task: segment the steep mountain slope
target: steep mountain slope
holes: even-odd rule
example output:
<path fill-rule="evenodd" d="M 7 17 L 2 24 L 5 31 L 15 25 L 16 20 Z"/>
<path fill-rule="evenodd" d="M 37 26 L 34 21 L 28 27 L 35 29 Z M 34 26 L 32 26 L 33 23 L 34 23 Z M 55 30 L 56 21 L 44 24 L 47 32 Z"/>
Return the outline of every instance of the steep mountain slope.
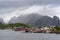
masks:
<path fill-rule="evenodd" d="M 17 17 L 10 18 L 12 19 L 8 22 L 11 23 L 28 23 L 33 22 L 39 19 L 41 16 L 37 14 L 30 14 L 26 15 L 22 15 Z"/>
<path fill-rule="evenodd" d="M 53 17 L 53 18 L 46 16 L 44 16 L 38 20 L 34 23 L 36 27 L 37 26 L 40 26 L 38 25 L 43 26 L 53 26 L 60 25 L 60 21 L 58 17 L 56 16 Z"/>
<path fill-rule="evenodd" d="M 27 14 L 29 15 L 24 15 L 16 17 L 10 18 L 12 19 L 8 22 L 11 23 L 25 23 L 32 26 L 53 26 L 60 25 L 60 21 L 58 17 L 56 16 L 55 16 L 52 18 L 48 16 L 44 16 L 37 14 Z"/>
<path fill-rule="evenodd" d="M 4 22 L 4 21 L 1 17 L 0 19 L 0 24 L 3 24 Z"/>

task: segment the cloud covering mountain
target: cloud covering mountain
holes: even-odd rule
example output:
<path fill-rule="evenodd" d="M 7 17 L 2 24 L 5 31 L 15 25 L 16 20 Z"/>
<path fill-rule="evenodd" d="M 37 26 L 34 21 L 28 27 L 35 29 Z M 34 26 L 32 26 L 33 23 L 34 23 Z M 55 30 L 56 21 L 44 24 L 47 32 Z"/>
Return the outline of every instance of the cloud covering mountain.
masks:
<path fill-rule="evenodd" d="M 56 15 L 56 16 L 60 17 L 60 0 L 0 0 L 0 17 L 4 19 L 5 22 L 8 22 L 9 21 L 11 17 L 16 16 L 27 14 L 33 13 L 37 13 L 43 15 L 43 14 L 46 15 L 52 16 Z"/>

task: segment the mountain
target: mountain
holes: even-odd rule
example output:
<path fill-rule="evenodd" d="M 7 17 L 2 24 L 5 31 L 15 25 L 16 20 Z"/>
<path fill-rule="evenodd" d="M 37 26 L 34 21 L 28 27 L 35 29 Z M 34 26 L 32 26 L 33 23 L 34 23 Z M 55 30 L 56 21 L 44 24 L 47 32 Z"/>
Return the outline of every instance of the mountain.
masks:
<path fill-rule="evenodd" d="M 60 25 L 60 21 L 58 17 L 56 16 L 54 16 L 52 20 L 53 20 L 53 23 L 51 24 L 56 25 Z"/>
<path fill-rule="evenodd" d="M 17 17 L 10 18 L 12 19 L 8 22 L 11 23 L 28 23 L 33 22 L 40 18 L 41 16 L 37 14 L 30 14 L 26 15 L 22 15 Z"/>
<path fill-rule="evenodd" d="M 14 17 L 10 19 L 9 23 L 15 23 L 16 21 L 15 22 L 16 18 L 17 17 Z"/>
<path fill-rule="evenodd" d="M 0 19 L 0 24 L 3 24 L 4 22 L 4 21 L 1 17 Z"/>
<path fill-rule="evenodd" d="M 37 26 L 53 26 L 60 25 L 60 21 L 58 17 L 56 16 L 53 17 L 53 18 L 46 16 L 44 16 L 38 20 L 34 23 L 36 27 Z"/>
<path fill-rule="evenodd" d="M 60 21 L 58 17 L 56 16 L 55 16 L 52 18 L 48 16 L 43 16 L 36 13 L 37 14 L 35 14 L 31 13 L 33 14 L 23 15 L 16 17 L 10 18 L 12 19 L 8 22 L 11 23 L 25 23 L 32 26 L 53 26 L 60 25 Z"/>

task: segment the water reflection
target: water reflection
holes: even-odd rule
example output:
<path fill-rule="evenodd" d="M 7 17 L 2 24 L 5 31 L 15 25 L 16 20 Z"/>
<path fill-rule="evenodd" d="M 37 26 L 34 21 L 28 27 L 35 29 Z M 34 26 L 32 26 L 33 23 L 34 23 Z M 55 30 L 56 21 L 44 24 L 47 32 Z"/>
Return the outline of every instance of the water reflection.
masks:
<path fill-rule="evenodd" d="M 60 35 L 56 34 L 50 34 L 38 33 L 27 33 L 17 32 L 10 30 L 6 30 L 8 29 L 4 30 L 0 30 L 0 40 L 60 40 Z"/>

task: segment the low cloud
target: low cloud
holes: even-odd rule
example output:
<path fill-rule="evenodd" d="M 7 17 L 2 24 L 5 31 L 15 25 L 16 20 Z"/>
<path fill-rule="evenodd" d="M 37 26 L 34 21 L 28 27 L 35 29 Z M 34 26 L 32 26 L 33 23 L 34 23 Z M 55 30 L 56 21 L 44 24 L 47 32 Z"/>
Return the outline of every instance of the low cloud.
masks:
<path fill-rule="evenodd" d="M 17 9 L 14 11 L 8 14 L 7 13 L 7 17 L 6 14 L 4 15 L 5 17 L 3 17 L 4 20 L 7 21 L 5 20 L 9 21 L 10 19 L 11 18 L 15 16 L 25 15 L 26 14 L 37 13 L 41 15 L 46 15 L 51 17 L 56 16 L 60 17 L 60 6 L 54 7 L 51 5 L 43 5 L 45 6 L 39 5 L 35 5 L 28 7 L 26 9 L 20 10 L 22 9 Z"/>
<path fill-rule="evenodd" d="M 44 15 L 51 16 L 51 17 L 55 15 L 59 17 L 60 17 L 60 0 L 0 0 L 0 17 L 4 19 L 5 22 L 8 22 L 9 21 L 11 17 L 16 16 L 22 15 L 26 14 L 37 13 L 41 15 Z"/>
<path fill-rule="evenodd" d="M 59 13 L 60 15 L 60 6 L 54 7 L 52 6 L 54 5 L 42 5 L 44 6 L 40 5 L 34 5 L 32 6 L 31 6 L 27 8 L 24 10 L 19 10 L 19 9 L 13 12 L 12 13 L 12 14 L 21 15 L 34 13 L 37 13 L 41 15 L 54 16 L 54 15 L 58 16 Z"/>

